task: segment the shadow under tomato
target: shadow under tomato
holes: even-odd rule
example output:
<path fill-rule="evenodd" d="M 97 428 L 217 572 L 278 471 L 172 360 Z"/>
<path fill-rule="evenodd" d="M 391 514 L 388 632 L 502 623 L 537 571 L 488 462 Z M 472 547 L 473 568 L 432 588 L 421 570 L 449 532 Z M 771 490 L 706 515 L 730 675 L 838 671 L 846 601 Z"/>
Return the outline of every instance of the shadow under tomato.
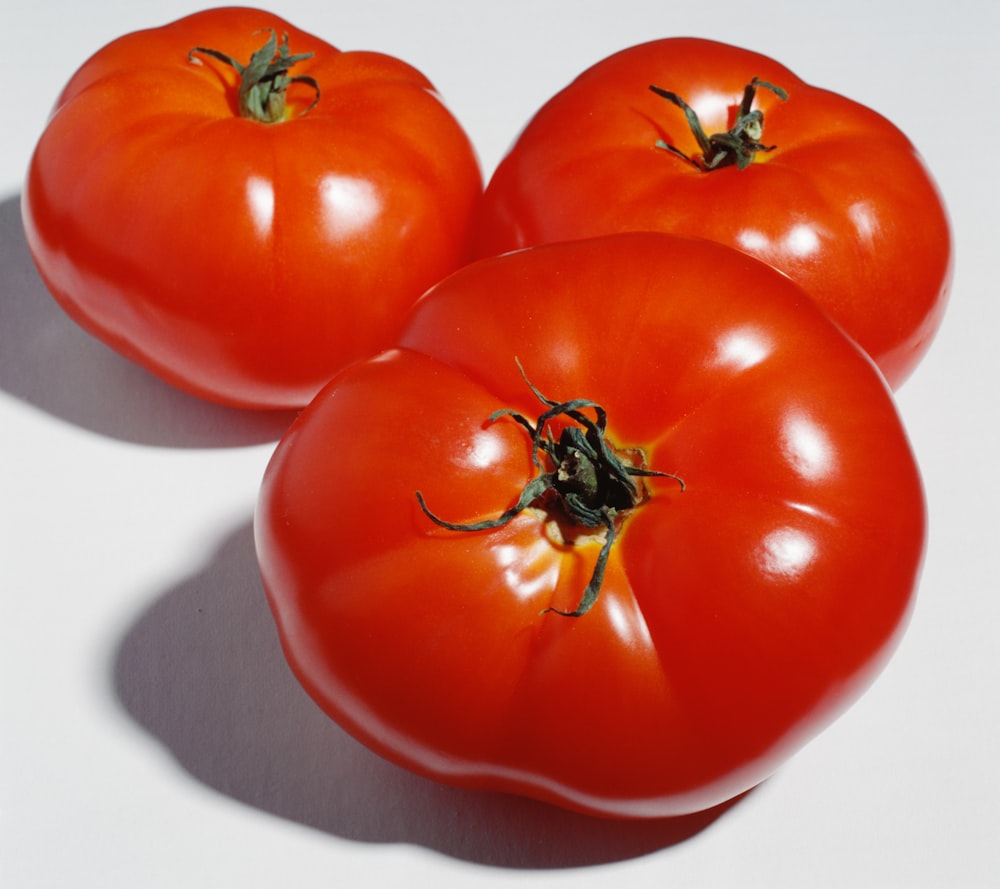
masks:
<path fill-rule="evenodd" d="M 170 751 L 182 768 L 204 784 L 258 809 L 351 841 L 378 843 L 411 843 L 464 861 L 509 868 L 575 867 L 631 859 L 683 842 L 711 825 L 731 804 L 691 817 L 635 822 L 591 818 L 519 797 L 454 789 L 417 777 L 379 758 L 351 738 L 319 710 L 294 679 L 284 659 L 257 572 L 250 524 L 225 539 L 207 566 L 155 600 L 122 639 L 113 667 L 116 694 L 130 715 Z"/>
<path fill-rule="evenodd" d="M 174 447 L 230 447 L 277 441 L 291 423 L 294 413 L 244 411 L 216 405 L 177 390 L 121 356 L 79 328 L 56 303 L 38 275 L 26 243 L 21 219 L 20 195 L 0 199 L 0 389 L 60 419 L 105 436 L 141 444 Z"/>

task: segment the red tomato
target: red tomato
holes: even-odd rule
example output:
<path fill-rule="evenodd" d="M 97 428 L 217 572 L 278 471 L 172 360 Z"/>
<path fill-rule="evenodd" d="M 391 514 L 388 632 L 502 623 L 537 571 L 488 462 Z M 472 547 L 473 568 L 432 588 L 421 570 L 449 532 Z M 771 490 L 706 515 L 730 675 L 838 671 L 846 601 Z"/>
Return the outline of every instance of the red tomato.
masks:
<path fill-rule="evenodd" d="M 23 203 L 27 239 L 43 279 L 67 312 L 88 331 L 178 387 L 235 406 L 274 408 L 303 406 L 345 364 L 389 345 L 399 331 L 400 316 L 425 289 L 468 259 L 473 212 L 483 187 L 471 142 L 422 74 L 396 58 L 369 52 L 342 52 L 265 11 L 225 7 L 192 15 L 164 27 L 132 33 L 107 45 L 81 67 L 61 94 L 31 162 Z M 241 88 L 261 77 L 256 90 Z"/>
<path fill-rule="evenodd" d="M 629 230 L 653 230 L 711 239 L 751 254 L 791 276 L 873 357 L 894 389 L 901 384 L 924 355 L 941 320 L 951 279 L 950 229 L 941 197 L 915 148 L 894 125 L 870 109 L 831 92 L 808 85 L 774 60 L 742 49 L 700 39 L 663 39 L 626 49 L 593 66 L 553 98 L 533 118 L 499 166 L 487 188 L 478 253 L 486 255 L 535 244 Z M 684 106 L 692 110 L 704 141 L 698 139 Z M 746 92 L 755 77 L 767 82 L 754 91 Z"/>
<path fill-rule="evenodd" d="M 470 265 L 436 286 L 417 304 L 397 347 L 340 373 L 291 426 L 267 469 L 256 513 L 256 539 L 263 580 L 288 660 L 304 687 L 337 722 L 383 756 L 434 779 L 465 786 L 517 792 L 590 813 L 623 817 L 669 816 L 708 808 L 753 787 L 853 701 L 878 673 L 902 631 L 917 581 L 924 543 L 924 503 L 918 471 L 885 382 L 867 359 L 794 284 L 761 262 L 708 241 L 636 233 L 525 250 Z M 528 505 L 522 493 L 539 475 L 554 483 Z M 482 531 L 443 528 L 429 515 L 457 525 L 486 522 Z M 622 468 L 636 488 L 623 502 Z M 583 453 L 560 449 L 567 434 Z M 639 467 L 666 475 L 631 475 Z"/>

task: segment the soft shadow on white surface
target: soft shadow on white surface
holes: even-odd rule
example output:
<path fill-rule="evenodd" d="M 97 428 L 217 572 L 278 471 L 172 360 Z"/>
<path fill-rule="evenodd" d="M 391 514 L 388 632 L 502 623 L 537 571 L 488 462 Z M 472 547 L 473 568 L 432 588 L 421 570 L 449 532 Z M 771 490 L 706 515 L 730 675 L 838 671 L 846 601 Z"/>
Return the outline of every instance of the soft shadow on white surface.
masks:
<path fill-rule="evenodd" d="M 141 444 L 175 447 L 216 447 L 250 445 L 277 440 L 292 421 L 291 412 L 256 412 L 235 410 L 205 402 L 174 389 L 85 333 L 67 316 L 49 294 L 38 275 L 25 242 L 18 195 L 0 200 L 0 389 L 64 421 L 110 437 Z"/>
<path fill-rule="evenodd" d="M 442 787 L 383 761 L 343 732 L 316 707 L 293 677 L 283 657 L 256 568 L 251 525 L 246 524 L 225 540 L 204 569 L 163 594 L 140 616 L 122 640 L 113 668 L 117 695 L 131 716 L 164 746 L 193 777 L 220 792 L 266 812 L 348 840 L 371 843 L 410 843 L 465 861 L 508 868 L 553 868 L 583 866 L 638 857 L 686 841 L 712 824 L 729 806 L 686 818 L 631 823 L 590 818 L 522 798 Z"/>

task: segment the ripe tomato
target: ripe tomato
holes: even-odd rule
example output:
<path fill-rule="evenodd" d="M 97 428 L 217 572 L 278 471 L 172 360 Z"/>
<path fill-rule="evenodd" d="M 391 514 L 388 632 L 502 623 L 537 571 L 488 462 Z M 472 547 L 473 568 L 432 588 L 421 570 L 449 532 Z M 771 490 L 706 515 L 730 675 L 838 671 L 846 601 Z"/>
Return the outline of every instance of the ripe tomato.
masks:
<path fill-rule="evenodd" d="M 469 258 L 473 212 L 482 192 L 482 176 L 469 139 L 422 74 L 396 58 L 369 52 L 342 52 L 265 11 L 225 7 L 201 12 L 160 28 L 129 34 L 107 45 L 81 67 L 62 92 L 32 160 L 22 203 L 28 242 L 43 279 L 66 311 L 90 333 L 177 386 L 213 400 L 244 407 L 279 408 L 304 406 L 339 368 L 394 341 L 401 315 L 424 290 Z"/>
<path fill-rule="evenodd" d="M 870 109 L 831 92 L 808 85 L 774 60 L 739 48 L 701 39 L 662 39 L 626 49 L 596 64 L 544 105 L 516 141 L 487 186 L 478 253 L 486 255 L 535 244 L 629 230 L 653 230 L 711 239 L 751 254 L 793 277 L 875 360 L 892 386 L 899 387 L 924 355 L 941 320 L 951 279 L 950 229 L 941 197 L 915 148 L 894 125 Z"/>
<path fill-rule="evenodd" d="M 667 816 L 709 808 L 757 784 L 860 694 L 883 664 L 905 624 L 923 556 L 924 506 L 920 478 L 886 384 L 865 355 L 789 280 L 757 260 L 710 242 L 650 233 L 629 233 L 595 240 L 543 246 L 472 264 L 440 283 L 417 304 L 396 347 L 340 373 L 291 426 L 266 471 L 256 514 L 256 537 L 262 577 L 288 660 L 304 687 L 337 722 L 388 759 L 447 783 L 522 793 L 590 813 L 623 817 Z"/>

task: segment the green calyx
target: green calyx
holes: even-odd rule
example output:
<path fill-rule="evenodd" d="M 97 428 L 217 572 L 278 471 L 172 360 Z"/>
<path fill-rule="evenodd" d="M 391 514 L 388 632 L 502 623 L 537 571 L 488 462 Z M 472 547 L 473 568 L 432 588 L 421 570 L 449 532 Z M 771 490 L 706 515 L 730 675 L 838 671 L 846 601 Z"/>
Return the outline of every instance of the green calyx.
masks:
<path fill-rule="evenodd" d="M 645 476 L 667 477 L 676 480 L 683 491 L 684 483 L 678 476 L 629 465 L 622 460 L 605 438 L 607 415 L 603 407 L 587 398 L 558 402 L 545 397 L 527 378 L 518 364 L 526 383 L 535 395 L 547 408 L 534 422 L 511 409 L 501 409 L 489 417 L 491 423 L 507 415 L 527 430 L 532 442 L 532 459 L 539 472 L 524 488 L 517 502 L 498 517 L 467 524 L 446 521 L 431 513 L 420 491 L 415 494 L 423 512 L 439 526 L 456 531 L 481 531 L 503 527 L 529 506 L 538 505 L 546 509 L 558 508 L 571 524 L 588 529 L 604 529 L 604 540 L 590 580 L 576 609 L 570 612 L 552 608 L 544 609 L 568 617 L 580 617 L 590 610 L 599 596 L 608 559 L 617 535 L 620 518 L 640 503 L 644 497 L 633 478 Z M 578 425 L 563 427 L 558 438 L 553 438 L 548 424 L 561 416 L 569 419 Z"/>
<path fill-rule="evenodd" d="M 207 55 L 233 67 L 241 77 L 238 95 L 238 109 L 241 117 L 269 124 L 283 121 L 286 117 L 286 96 L 288 88 L 292 83 L 304 83 L 315 91 L 315 99 L 303 113 L 308 112 L 319 101 L 320 93 L 319 85 L 315 79 L 306 75 L 292 75 L 288 72 L 295 64 L 312 57 L 313 53 L 292 55 L 289 48 L 287 34 L 283 35 L 280 44 L 276 32 L 272 29 L 266 29 L 270 35 L 268 41 L 252 55 L 248 64 L 244 65 L 226 54 L 210 48 L 196 47 L 189 51 L 188 57 L 191 62 L 200 63 L 195 54 Z"/>
<path fill-rule="evenodd" d="M 758 88 L 769 89 L 783 101 L 789 99 L 786 90 L 754 77 L 746 88 L 733 126 L 726 132 L 707 135 L 695 111 L 677 94 L 653 85 L 648 89 L 679 107 L 685 114 L 689 126 L 698 143 L 701 153 L 694 156 L 688 156 L 672 145 L 662 140 L 657 141 L 656 146 L 672 153 L 706 172 L 733 165 L 739 170 L 747 169 L 757 153 L 774 151 L 776 145 L 766 146 L 760 142 L 763 133 L 764 115 L 762 111 L 752 107 Z"/>

